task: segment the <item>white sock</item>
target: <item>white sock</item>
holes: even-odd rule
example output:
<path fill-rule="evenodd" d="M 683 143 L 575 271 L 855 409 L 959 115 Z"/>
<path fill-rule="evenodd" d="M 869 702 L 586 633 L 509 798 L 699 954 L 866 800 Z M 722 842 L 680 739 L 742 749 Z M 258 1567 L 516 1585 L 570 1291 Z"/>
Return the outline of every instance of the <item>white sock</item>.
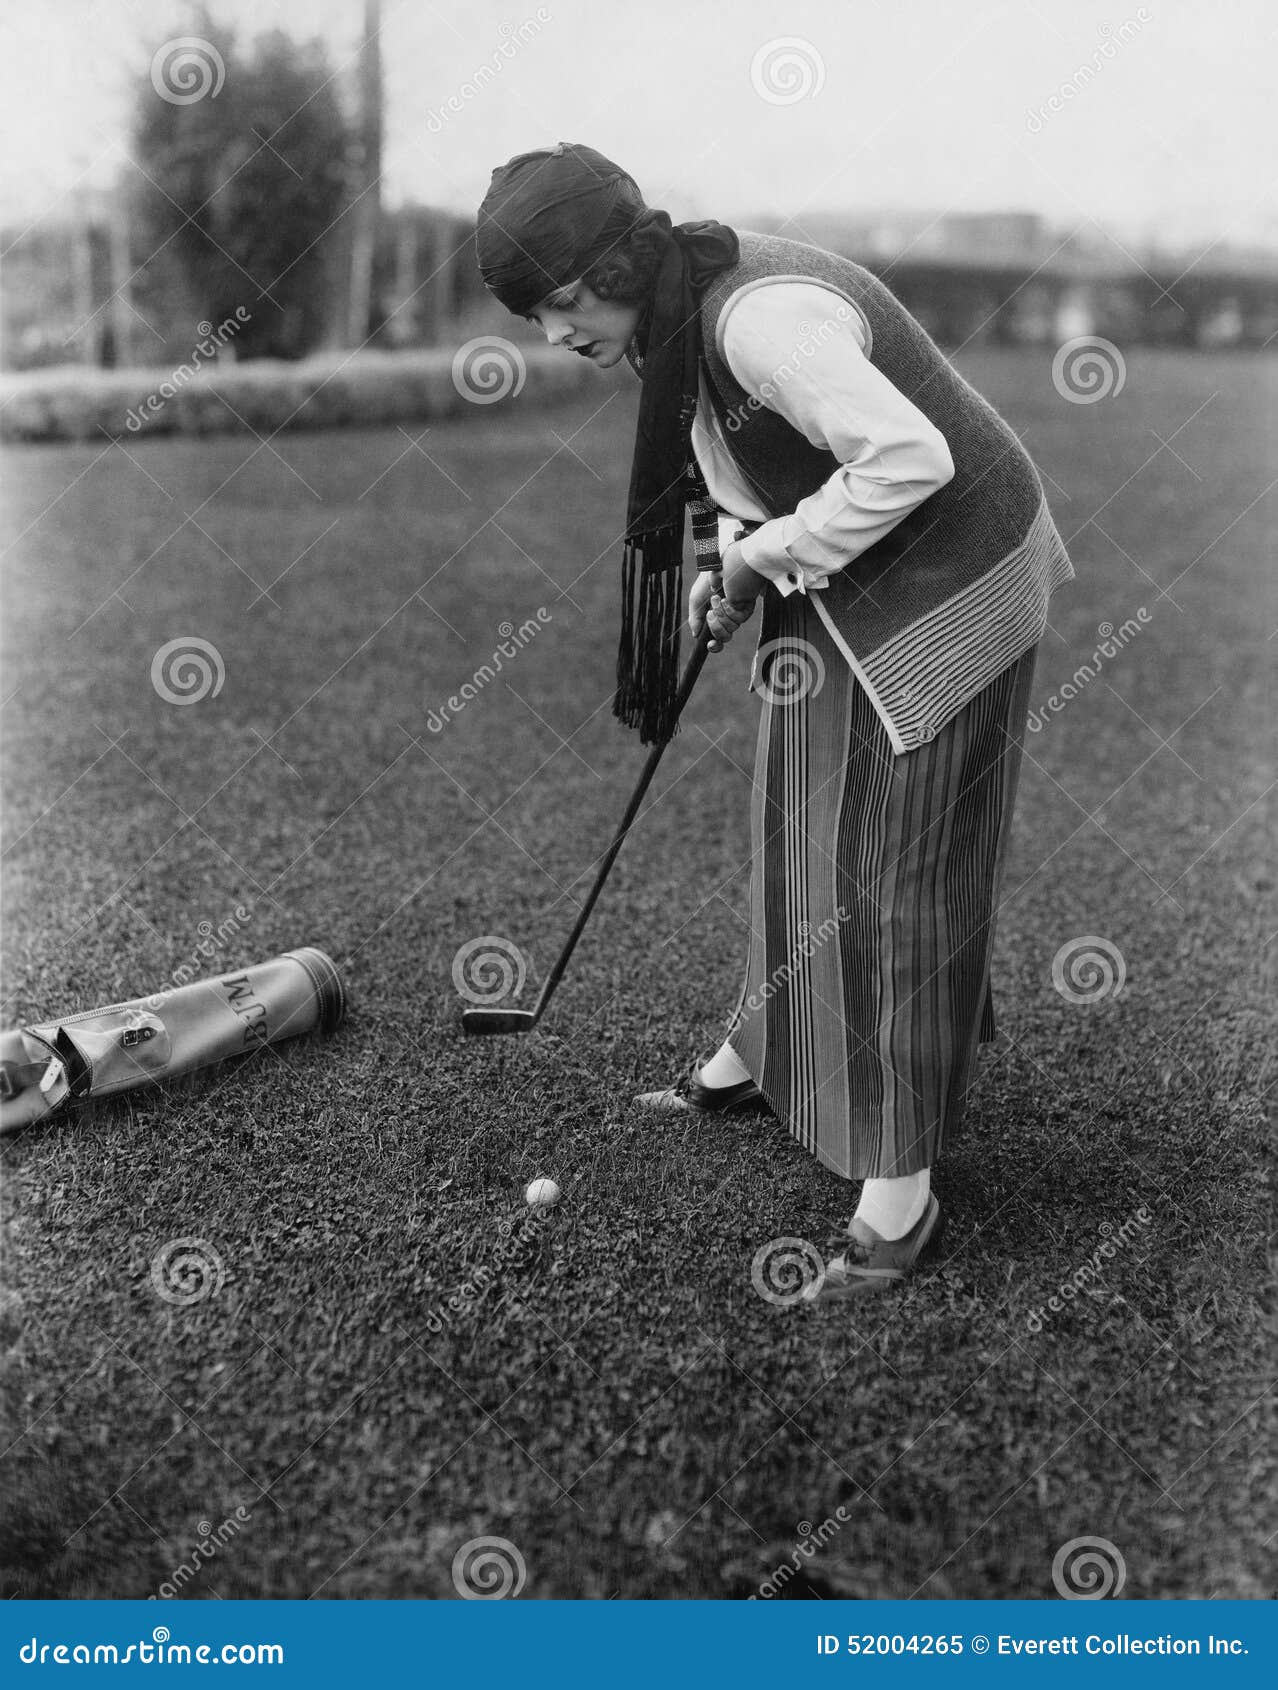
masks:
<path fill-rule="evenodd" d="M 930 1168 L 916 1173 L 896 1178 L 871 1178 L 865 1180 L 854 1218 L 867 1223 L 883 1239 L 889 1241 L 900 1239 L 916 1225 L 924 1212 L 930 1192 Z"/>
<path fill-rule="evenodd" d="M 730 1041 L 725 1041 L 713 1057 L 699 1069 L 697 1076 L 701 1084 L 711 1087 L 725 1087 L 735 1085 L 752 1077 L 731 1046 Z"/>

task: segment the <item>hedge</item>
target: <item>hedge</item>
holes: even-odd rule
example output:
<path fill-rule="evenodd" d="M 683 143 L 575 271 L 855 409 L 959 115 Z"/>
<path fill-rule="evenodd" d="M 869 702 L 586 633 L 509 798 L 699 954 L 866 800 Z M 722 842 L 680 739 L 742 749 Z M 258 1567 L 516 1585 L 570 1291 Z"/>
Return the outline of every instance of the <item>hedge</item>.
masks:
<path fill-rule="evenodd" d="M 483 336 L 459 348 L 390 352 L 330 353 L 295 362 L 261 360 L 173 370 L 146 368 L 107 370 L 83 366 L 67 366 L 0 376 L 0 440 L 22 442 L 141 438 L 150 434 L 202 434 L 246 431 L 266 436 L 282 430 L 378 425 L 483 411 L 496 402 L 545 402 L 578 391 L 590 374 L 587 363 L 547 347 L 519 347 L 499 337 Z"/>

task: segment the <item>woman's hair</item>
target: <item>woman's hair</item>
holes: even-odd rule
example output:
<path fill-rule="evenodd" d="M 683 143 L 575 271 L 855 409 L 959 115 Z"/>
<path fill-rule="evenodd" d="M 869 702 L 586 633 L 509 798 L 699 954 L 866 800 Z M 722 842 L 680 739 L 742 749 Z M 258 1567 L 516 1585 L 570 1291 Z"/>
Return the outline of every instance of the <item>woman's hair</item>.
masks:
<path fill-rule="evenodd" d="M 651 226 L 634 227 L 635 211 L 632 205 L 618 206 L 601 228 L 598 238 L 606 247 L 605 253 L 584 272 L 581 279 L 601 299 L 628 305 L 642 305 L 648 302 L 666 242 L 660 230 Z"/>

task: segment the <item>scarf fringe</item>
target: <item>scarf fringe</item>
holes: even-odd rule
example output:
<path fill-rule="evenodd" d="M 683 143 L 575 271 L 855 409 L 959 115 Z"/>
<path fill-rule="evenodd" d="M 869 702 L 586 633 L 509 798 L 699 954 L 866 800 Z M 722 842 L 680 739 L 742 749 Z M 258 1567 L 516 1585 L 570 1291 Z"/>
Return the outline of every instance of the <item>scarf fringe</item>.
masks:
<path fill-rule="evenodd" d="M 698 400 L 701 356 L 700 292 L 712 277 L 738 261 L 739 243 L 734 230 L 710 220 L 673 227 L 666 212 L 652 212 L 652 227 L 669 236 L 652 289 L 642 349 L 635 345 L 642 386 L 628 499 L 623 560 L 623 608 L 613 715 L 639 731 L 643 744 L 663 744 L 676 733 L 680 632 L 684 616 L 682 557 L 687 506 L 709 502 L 690 439 Z"/>
<path fill-rule="evenodd" d="M 666 743 L 677 729 L 675 708 L 680 678 L 680 638 L 683 616 L 682 528 L 646 534 L 626 541 L 623 549 L 622 618 L 613 713 L 625 726 L 638 730 L 642 744 Z"/>

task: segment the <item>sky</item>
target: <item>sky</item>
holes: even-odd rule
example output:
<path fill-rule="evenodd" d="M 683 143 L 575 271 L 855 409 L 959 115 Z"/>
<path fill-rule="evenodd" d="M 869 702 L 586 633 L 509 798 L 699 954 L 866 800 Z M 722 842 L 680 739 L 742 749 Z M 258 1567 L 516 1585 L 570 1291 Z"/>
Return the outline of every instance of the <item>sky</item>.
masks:
<path fill-rule="evenodd" d="M 1278 245 L 1271 111 L 1278 46 L 1278 12 L 1269 0 L 1115 0 L 786 0 L 543 0 L 382 0 L 387 119 L 386 196 L 473 212 L 495 166 L 514 153 L 563 139 L 587 142 L 624 165 L 674 219 L 832 212 L 1028 209 L 1066 226 L 1097 222 L 1170 247 L 1221 239 Z M 106 187 L 126 160 L 130 103 L 163 42 L 193 31 L 190 11 L 177 0 L 0 0 L 0 221 L 12 228 L 72 204 L 77 186 Z M 342 84 L 349 83 L 363 26 L 363 0 L 212 0 L 210 11 L 250 34 L 275 24 L 296 36 L 320 35 Z"/>

